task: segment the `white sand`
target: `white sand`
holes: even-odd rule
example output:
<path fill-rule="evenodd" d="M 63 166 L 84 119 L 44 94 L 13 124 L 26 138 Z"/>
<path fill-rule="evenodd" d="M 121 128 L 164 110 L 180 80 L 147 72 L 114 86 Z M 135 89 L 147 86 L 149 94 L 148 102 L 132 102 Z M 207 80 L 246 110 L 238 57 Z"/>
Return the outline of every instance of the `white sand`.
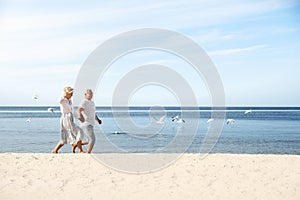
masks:
<path fill-rule="evenodd" d="M 149 199 L 270 199 L 291 199 L 300 200 L 300 155 L 245 155 L 223 154 L 213 154 L 203 159 L 199 159 L 199 154 L 185 154 L 178 160 L 170 166 L 157 172 L 138 175 L 119 172 L 114 170 L 99 163 L 91 155 L 69 154 L 37 154 L 1 153 L 0 158 L 0 199 L 75 199 L 138 199 L 142 200 Z M 113 157 L 117 155 L 109 154 Z"/>

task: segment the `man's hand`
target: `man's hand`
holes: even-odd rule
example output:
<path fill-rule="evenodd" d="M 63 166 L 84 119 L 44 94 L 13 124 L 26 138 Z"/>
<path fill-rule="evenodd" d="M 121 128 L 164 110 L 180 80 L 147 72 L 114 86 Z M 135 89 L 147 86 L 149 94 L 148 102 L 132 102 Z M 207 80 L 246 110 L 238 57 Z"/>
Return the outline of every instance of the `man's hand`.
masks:
<path fill-rule="evenodd" d="M 78 119 L 82 122 L 86 121 L 85 120 L 82 114 L 81 113 Z"/>

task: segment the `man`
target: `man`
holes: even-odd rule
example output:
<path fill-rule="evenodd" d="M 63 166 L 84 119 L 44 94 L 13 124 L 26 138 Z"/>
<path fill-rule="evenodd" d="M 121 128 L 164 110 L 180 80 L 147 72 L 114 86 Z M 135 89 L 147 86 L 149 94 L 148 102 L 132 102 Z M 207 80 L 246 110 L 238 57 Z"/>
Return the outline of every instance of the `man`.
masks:
<path fill-rule="evenodd" d="M 81 123 L 81 127 L 86 135 L 88 136 L 89 140 L 88 148 L 87 149 L 87 153 L 91 153 L 95 143 L 94 125 L 95 119 L 100 125 L 102 122 L 97 116 L 95 113 L 96 109 L 95 107 L 95 103 L 92 100 L 93 96 L 93 92 L 91 89 L 87 89 L 85 92 L 85 99 L 83 100 L 79 106 L 77 111 L 78 117 Z"/>

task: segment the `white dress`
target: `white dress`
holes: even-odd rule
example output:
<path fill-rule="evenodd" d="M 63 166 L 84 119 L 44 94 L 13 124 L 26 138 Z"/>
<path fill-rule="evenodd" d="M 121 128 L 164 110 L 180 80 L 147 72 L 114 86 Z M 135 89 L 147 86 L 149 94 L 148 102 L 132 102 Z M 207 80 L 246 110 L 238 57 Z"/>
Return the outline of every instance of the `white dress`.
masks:
<path fill-rule="evenodd" d="M 73 112 L 72 101 L 66 98 L 62 98 L 60 101 L 60 108 L 62 115 L 61 114 L 60 125 L 60 137 L 61 141 L 65 144 L 74 144 L 83 139 L 83 132 L 74 122 Z"/>

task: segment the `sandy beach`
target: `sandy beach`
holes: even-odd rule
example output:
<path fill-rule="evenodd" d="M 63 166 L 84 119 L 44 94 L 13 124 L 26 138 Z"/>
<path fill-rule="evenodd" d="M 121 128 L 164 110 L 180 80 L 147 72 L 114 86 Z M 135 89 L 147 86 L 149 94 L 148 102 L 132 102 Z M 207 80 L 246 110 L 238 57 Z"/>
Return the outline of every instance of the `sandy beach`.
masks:
<path fill-rule="evenodd" d="M 202 159 L 196 154 L 185 154 L 169 166 L 156 172 L 140 174 L 131 174 L 117 171 L 100 163 L 91 155 L 75 154 L 63 154 L 15 153 L 0 153 L 0 199 L 106 199 L 227 199 L 300 199 L 300 155 L 247 155 L 225 154 L 212 154 Z M 111 157 L 118 156 L 114 154 L 107 154 Z"/>

